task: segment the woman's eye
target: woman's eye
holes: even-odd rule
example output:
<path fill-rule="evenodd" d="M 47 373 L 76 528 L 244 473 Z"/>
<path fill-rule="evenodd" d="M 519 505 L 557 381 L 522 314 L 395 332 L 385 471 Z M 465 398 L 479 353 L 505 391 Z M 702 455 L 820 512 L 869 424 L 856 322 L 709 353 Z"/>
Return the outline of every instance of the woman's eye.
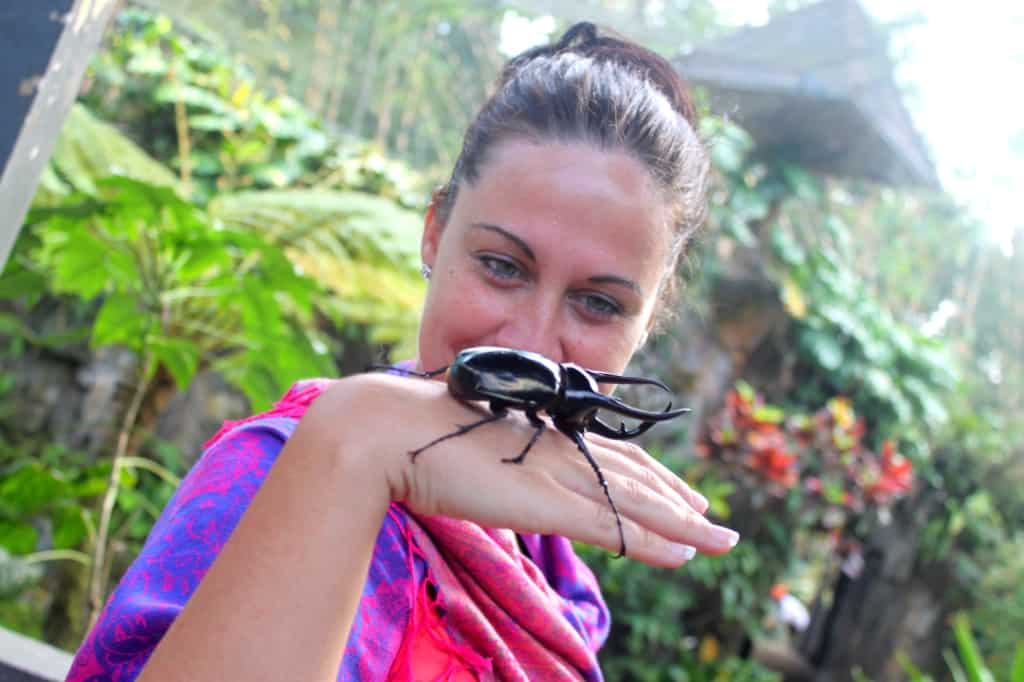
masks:
<path fill-rule="evenodd" d="M 508 259 L 484 255 L 479 257 L 479 260 L 490 273 L 495 276 L 502 279 L 510 279 L 520 277 L 522 273 L 520 267 L 514 262 Z"/>
<path fill-rule="evenodd" d="M 620 304 L 607 296 L 595 294 L 586 293 L 576 296 L 577 300 L 581 303 L 588 315 L 603 318 L 613 317 L 622 314 L 623 310 Z"/>

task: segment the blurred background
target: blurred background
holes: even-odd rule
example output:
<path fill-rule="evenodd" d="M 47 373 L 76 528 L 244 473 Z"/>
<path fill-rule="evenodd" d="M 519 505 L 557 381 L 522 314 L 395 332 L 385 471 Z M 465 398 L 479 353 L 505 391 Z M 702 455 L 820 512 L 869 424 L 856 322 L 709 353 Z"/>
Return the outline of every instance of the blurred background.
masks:
<path fill-rule="evenodd" d="M 833 0 L 606 0 L 602 1 L 126 0 L 116 5 L 64 125 L 47 132 L 57 140 L 0 281 L 0 626 L 72 652 L 182 476 L 223 421 L 265 409 L 299 377 L 345 375 L 379 359 L 411 357 L 424 284 L 419 274 L 418 236 L 430 189 L 448 179 L 464 130 L 506 58 L 586 18 L 613 28 L 669 57 L 696 89 L 715 172 L 710 221 L 680 273 L 687 287 L 673 318 L 636 358 L 630 370 L 663 379 L 695 411 L 691 419 L 657 427 L 642 443 L 711 499 L 711 515 L 742 532 L 743 542 L 724 558 L 698 557 L 680 571 L 660 570 L 580 547 L 601 582 L 615 621 L 601 660 L 609 680 L 1024 680 L 1024 221 L 1013 200 L 1024 169 L 1024 102 L 1012 94 L 1024 80 L 1024 9 L 1000 2 L 940 3 Z"/>

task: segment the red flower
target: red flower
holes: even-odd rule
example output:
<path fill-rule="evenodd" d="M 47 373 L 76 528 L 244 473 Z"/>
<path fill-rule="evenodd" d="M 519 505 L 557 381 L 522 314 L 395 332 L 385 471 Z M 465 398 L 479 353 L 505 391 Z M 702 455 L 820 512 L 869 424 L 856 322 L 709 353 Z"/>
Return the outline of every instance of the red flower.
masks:
<path fill-rule="evenodd" d="M 798 480 L 797 462 L 798 458 L 796 454 L 789 452 L 783 432 L 779 428 L 772 430 L 766 429 L 752 432 L 747 435 L 747 440 L 752 449 L 749 461 L 750 466 L 770 480 L 787 487 L 795 485 Z"/>
<path fill-rule="evenodd" d="M 876 480 L 865 487 L 865 491 L 876 503 L 883 504 L 902 494 L 910 491 L 913 481 L 912 462 L 897 452 L 892 441 L 886 440 L 883 444 L 880 465 Z"/>

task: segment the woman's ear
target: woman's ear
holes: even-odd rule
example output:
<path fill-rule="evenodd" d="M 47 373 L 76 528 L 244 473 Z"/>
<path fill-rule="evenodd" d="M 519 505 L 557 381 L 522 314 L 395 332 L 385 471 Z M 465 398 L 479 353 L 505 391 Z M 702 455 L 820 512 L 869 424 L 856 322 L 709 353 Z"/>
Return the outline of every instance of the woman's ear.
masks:
<path fill-rule="evenodd" d="M 443 228 L 437 214 L 437 192 L 435 192 L 434 197 L 427 209 L 424 221 L 424 225 L 423 234 L 421 240 L 421 260 L 423 264 L 431 268 L 433 267 L 439 247 L 441 235 Z"/>

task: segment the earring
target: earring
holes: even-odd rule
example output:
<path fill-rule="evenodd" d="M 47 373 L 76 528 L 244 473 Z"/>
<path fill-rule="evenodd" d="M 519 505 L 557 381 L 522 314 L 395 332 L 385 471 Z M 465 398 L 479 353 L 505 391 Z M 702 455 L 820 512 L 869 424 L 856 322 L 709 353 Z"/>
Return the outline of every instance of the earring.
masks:
<path fill-rule="evenodd" d="M 425 280 L 429 280 L 431 276 L 432 270 L 430 266 L 424 263 L 421 267 L 421 274 Z"/>

